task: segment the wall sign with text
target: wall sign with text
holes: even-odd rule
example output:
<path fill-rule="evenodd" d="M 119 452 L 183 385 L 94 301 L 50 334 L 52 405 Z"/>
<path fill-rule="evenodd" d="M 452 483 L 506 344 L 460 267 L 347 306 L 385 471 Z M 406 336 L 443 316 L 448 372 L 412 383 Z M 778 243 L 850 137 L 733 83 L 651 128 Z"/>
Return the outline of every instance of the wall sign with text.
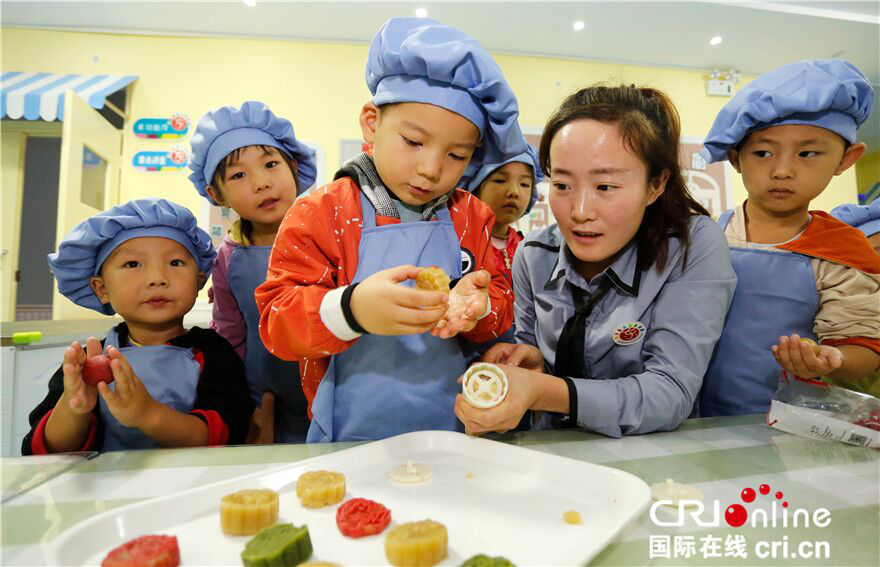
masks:
<path fill-rule="evenodd" d="M 187 165 L 190 157 L 188 150 L 182 147 L 176 147 L 169 151 L 141 151 L 136 153 L 132 159 L 132 164 L 136 169 L 146 172 L 171 171 L 177 171 L 186 170 Z"/>
<path fill-rule="evenodd" d="M 179 139 L 184 137 L 189 131 L 191 123 L 190 119 L 182 114 L 178 113 L 169 118 L 142 118 L 136 121 L 133 126 L 133 130 L 136 136 L 140 138 L 155 139 Z"/>

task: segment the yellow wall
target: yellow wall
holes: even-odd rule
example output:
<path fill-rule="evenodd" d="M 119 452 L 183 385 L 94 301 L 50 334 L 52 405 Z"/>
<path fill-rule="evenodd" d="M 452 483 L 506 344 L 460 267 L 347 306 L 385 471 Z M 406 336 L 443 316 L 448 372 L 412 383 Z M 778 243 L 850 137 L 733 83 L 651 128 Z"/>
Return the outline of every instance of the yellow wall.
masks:
<path fill-rule="evenodd" d="M 876 151 L 867 154 L 860 159 L 856 166 L 856 171 L 858 192 L 864 194 L 875 184 L 880 182 L 880 151 Z"/>
<path fill-rule="evenodd" d="M 294 41 L 121 35 L 6 28 L 2 30 L 2 69 L 72 73 L 138 74 L 129 105 L 132 118 L 164 117 L 180 111 L 195 121 L 207 110 L 225 104 L 237 104 L 248 99 L 264 100 L 278 114 L 288 117 L 294 124 L 299 138 L 319 144 L 326 155 L 325 179 L 330 179 L 339 162 L 339 138 L 360 138 L 356 115 L 369 95 L 362 79 L 367 45 Z M 497 54 L 496 59 L 519 97 L 523 127 L 539 127 L 562 98 L 578 87 L 601 81 L 652 85 L 669 93 L 681 112 L 683 136 L 703 137 L 726 98 L 705 96 L 705 77 L 699 72 L 630 65 Z M 171 198 L 201 214 L 202 202 L 186 179 L 186 173 L 142 173 L 124 165 L 121 179 L 121 200 L 151 196 Z M 850 172 L 837 179 L 815 204 L 820 209 L 856 199 L 855 173 Z M 128 164 L 137 151 L 172 147 L 176 142 L 139 140 L 128 127 L 123 140 L 124 164 Z M 735 175 L 735 200 L 741 201 L 746 193 Z"/>
<path fill-rule="evenodd" d="M 255 98 L 266 102 L 276 113 L 292 120 L 299 138 L 319 145 L 325 153 L 324 180 L 330 180 L 339 162 L 339 139 L 361 137 L 357 122 L 358 111 L 369 96 L 363 76 L 368 46 L 360 44 L 221 38 L 203 38 L 125 35 L 3 28 L 2 33 L 2 69 L 64 73 L 136 74 L 139 78 L 132 88 L 129 109 L 132 120 L 145 117 L 166 117 L 179 112 L 187 115 L 195 122 L 207 109 Z M 496 59 L 519 97 L 522 127 L 539 129 L 558 103 L 577 88 L 597 82 L 622 82 L 653 86 L 669 93 L 681 113 L 683 136 L 703 137 L 727 98 L 705 96 L 705 76 L 694 71 L 529 56 L 497 55 Z M 188 172 L 141 173 L 129 164 L 137 151 L 169 149 L 179 142 L 138 139 L 129 126 L 124 131 L 120 200 L 152 196 L 171 199 L 189 207 L 202 219 L 203 202 L 187 179 Z M 836 179 L 814 204 L 821 209 L 856 200 L 856 177 L 853 169 Z M 734 201 L 741 202 L 746 194 L 738 175 L 734 175 Z"/>

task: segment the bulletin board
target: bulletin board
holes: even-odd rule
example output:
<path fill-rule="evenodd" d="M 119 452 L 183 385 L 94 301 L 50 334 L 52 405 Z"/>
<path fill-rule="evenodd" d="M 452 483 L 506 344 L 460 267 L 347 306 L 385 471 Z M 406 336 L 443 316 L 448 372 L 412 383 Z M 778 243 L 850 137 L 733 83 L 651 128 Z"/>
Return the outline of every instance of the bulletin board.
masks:
<path fill-rule="evenodd" d="M 733 199 L 732 168 L 727 160 L 709 164 L 698 154 L 703 147 L 703 139 L 695 137 L 682 137 L 680 144 L 680 153 L 683 163 L 683 173 L 687 187 L 692 197 L 705 207 L 713 217 L 717 218 L 723 211 L 733 207 Z"/>

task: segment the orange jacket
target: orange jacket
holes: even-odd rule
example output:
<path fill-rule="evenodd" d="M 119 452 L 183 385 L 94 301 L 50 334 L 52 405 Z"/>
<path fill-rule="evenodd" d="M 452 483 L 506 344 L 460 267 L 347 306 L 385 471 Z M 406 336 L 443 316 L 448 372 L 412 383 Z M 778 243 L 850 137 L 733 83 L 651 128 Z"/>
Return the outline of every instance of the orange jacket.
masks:
<path fill-rule="evenodd" d="M 270 257 L 266 281 L 255 290 L 255 298 L 260 314 L 260 335 L 269 352 L 282 359 L 299 361 L 304 392 L 310 405 L 332 356 L 352 346 L 357 340 L 343 341 L 330 332 L 322 321 L 319 311 L 324 297 L 329 291 L 350 284 L 356 274 L 362 222 L 360 188 L 346 176 L 294 202 L 280 226 Z M 459 336 L 478 344 L 495 338 L 511 327 L 513 316 L 513 294 L 509 283 L 497 270 L 490 237 L 494 216 L 488 207 L 468 192 L 457 189 L 447 204 L 462 248 L 470 251 L 474 258 L 474 270 L 485 269 L 491 274 L 490 295 L 491 312 L 477 323 L 474 329 Z M 378 216 L 377 226 L 399 223 L 398 219 Z"/>

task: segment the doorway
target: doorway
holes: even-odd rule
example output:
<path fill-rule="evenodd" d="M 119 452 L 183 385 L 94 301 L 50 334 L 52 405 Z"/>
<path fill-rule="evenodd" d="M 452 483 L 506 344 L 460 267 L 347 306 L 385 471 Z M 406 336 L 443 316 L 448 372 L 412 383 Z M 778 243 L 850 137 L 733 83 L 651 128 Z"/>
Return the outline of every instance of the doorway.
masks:
<path fill-rule="evenodd" d="M 48 254 L 54 251 L 56 236 L 61 137 L 40 137 L 26 136 L 21 220 L 19 235 L 19 263 L 16 275 L 15 321 L 47 320 L 52 318 L 53 285 L 52 276 L 46 259 Z"/>

